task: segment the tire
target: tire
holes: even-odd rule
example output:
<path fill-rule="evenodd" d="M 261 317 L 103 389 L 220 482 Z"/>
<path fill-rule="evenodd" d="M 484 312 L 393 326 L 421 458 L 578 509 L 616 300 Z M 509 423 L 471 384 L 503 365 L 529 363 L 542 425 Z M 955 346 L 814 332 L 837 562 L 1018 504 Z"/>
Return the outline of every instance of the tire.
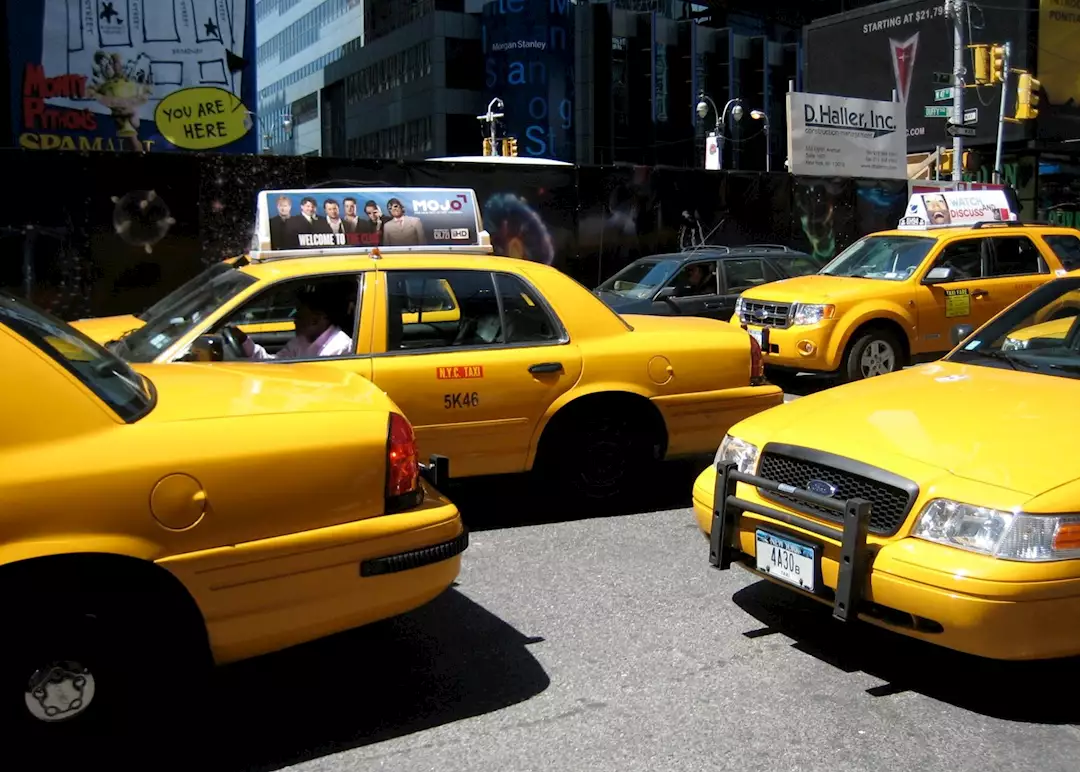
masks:
<path fill-rule="evenodd" d="M 643 418 L 639 411 L 629 411 L 625 416 L 610 410 L 602 409 L 596 412 L 578 410 L 558 420 L 558 424 L 549 428 L 551 435 L 543 437 L 539 470 L 546 492 L 565 494 L 582 503 L 598 506 L 623 504 L 636 493 L 657 461 L 654 443 L 650 439 L 651 432 L 642 426 Z"/>
<path fill-rule="evenodd" d="M 843 375 L 846 381 L 850 382 L 898 371 L 905 366 L 905 356 L 903 347 L 895 334 L 886 329 L 872 328 L 859 334 L 851 346 L 845 361 Z"/>
<path fill-rule="evenodd" d="M 136 758 L 138 753 L 154 746 L 156 732 L 170 733 L 176 729 L 175 718 L 191 715 L 186 699 L 199 679 L 198 658 L 181 649 L 187 637 L 168 629 L 166 610 L 132 602 L 118 593 L 82 595 L 73 589 L 67 597 L 40 596 L 9 610 L 20 623 L 11 626 L 0 645 L 0 723 L 20 742 L 9 744 L 3 755 L 20 752 L 41 753 L 41 748 L 78 749 L 83 758 L 124 761 L 116 755 L 120 749 Z"/>

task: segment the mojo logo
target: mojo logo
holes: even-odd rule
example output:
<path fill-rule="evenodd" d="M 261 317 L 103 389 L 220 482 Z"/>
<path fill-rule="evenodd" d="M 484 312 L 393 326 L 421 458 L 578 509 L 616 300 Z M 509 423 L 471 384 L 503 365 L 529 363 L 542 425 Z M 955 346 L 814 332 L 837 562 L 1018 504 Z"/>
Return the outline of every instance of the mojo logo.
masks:
<path fill-rule="evenodd" d="M 413 200 L 412 205 L 413 211 L 417 213 L 437 213 L 458 212 L 462 211 L 464 204 L 468 204 L 468 198 L 466 194 L 457 194 L 454 199 L 441 201 L 436 199 L 420 200 Z"/>

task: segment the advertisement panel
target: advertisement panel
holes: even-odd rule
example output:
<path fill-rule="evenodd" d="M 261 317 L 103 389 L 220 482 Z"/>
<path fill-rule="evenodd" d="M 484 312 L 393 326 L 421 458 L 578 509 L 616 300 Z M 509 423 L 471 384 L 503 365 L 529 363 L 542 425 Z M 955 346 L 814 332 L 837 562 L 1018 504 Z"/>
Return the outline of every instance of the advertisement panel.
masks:
<path fill-rule="evenodd" d="M 1070 102 L 1080 103 L 1080 67 L 1075 56 L 1076 42 L 1080 37 L 1080 5 L 1074 0 L 1040 0 L 1038 33 L 1039 55 L 1038 77 L 1045 92 L 1047 103 L 1051 105 L 1064 105 Z"/>
<path fill-rule="evenodd" d="M 906 118 L 903 104 L 896 102 L 838 97 L 819 94 L 789 92 L 787 96 L 788 156 L 791 173 L 797 175 L 829 175 L 881 179 L 907 179 Z"/>
<path fill-rule="evenodd" d="M 943 0 L 897 0 L 814 21 L 805 28 L 806 67 L 803 88 L 808 92 L 888 101 L 894 89 L 906 110 L 907 152 L 932 151 L 936 146 L 952 145 L 952 139 L 945 131 L 952 107 L 951 83 L 947 82 L 953 69 L 953 21 L 946 16 Z M 1024 68 L 1028 65 L 1025 52 L 1030 21 L 1026 0 L 997 0 L 992 4 L 972 11 L 974 24 L 965 26 L 965 42 L 1012 42 L 1014 68 Z M 996 141 L 1001 86 L 966 88 L 964 95 L 965 112 L 974 109 L 976 136 L 964 138 L 967 145 L 992 144 Z M 1005 141 L 1024 139 L 1029 127 L 1007 123 L 1004 137 Z M 967 71 L 974 72 L 971 50 L 964 51 Z"/>
<path fill-rule="evenodd" d="M 1003 190 L 983 190 L 979 191 L 943 191 L 931 193 L 918 193 L 911 196 L 904 216 L 899 220 L 898 228 L 902 230 L 921 230 L 936 228 L 970 226 L 980 222 L 997 222 L 1018 221 L 1017 213 L 1013 211 Z"/>
<path fill-rule="evenodd" d="M 326 188 L 261 191 L 258 200 L 258 248 L 262 250 L 326 249 L 357 247 L 470 247 L 485 246 L 486 235 L 481 232 L 475 192 L 471 189 L 457 188 Z"/>
<path fill-rule="evenodd" d="M 485 64 L 485 93 L 487 99 L 500 98 L 504 103 L 504 123 L 507 135 L 517 137 L 520 156 L 575 162 L 574 99 L 574 4 L 568 0 L 490 0 L 484 3 L 481 21 L 481 42 Z"/>
<path fill-rule="evenodd" d="M 210 150 L 235 153 L 256 153 L 258 132 L 252 130 L 253 117 L 246 106 L 253 105 L 256 97 L 253 0 L 16 0 L 8 0 L 10 87 L 13 134 L 19 147 L 26 149 L 96 150 L 149 152 Z"/>

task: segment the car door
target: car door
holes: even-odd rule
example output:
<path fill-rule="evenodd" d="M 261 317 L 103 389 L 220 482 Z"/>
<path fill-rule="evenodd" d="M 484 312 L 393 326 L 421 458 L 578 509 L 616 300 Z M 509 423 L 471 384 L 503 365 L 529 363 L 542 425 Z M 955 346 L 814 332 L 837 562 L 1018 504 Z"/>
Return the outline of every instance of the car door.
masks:
<path fill-rule="evenodd" d="M 719 275 L 717 260 L 713 258 L 688 262 L 660 289 L 675 293 L 663 299 L 653 300 L 654 313 L 665 315 L 708 316 L 718 317 L 722 301 L 720 294 Z M 706 272 L 702 283 L 695 283 L 694 274 L 700 271 Z"/>
<path fill-rule="evenodd" d="M 723 277 L 721 304 L 716 318 L 730 320 L 734 313 L 736 300 L 744 291 L 782 278 L 770 264 L 760 258 L 752 257 L 728 257 L 720 261 L 723 271 Z"/>
<path fill-rule="evenodd" d="M 406 269 L 379 271 L 371 379 L 395 401 L 414 426 L 422 458 L 436 453 L 450 458 L 451 477 L 524 471 L 535 430 L 551 404 L 576 383 L 582 370 L 579 352 L 555 313 L 531 283 L 512 273 L 462 269 Z M 431 309 L 432 321 L 426 319 L 424 308 Z M 447 308 L 447 299 L 452 297 L 455 308 Z"/>
<path fill-rule="evenodd" d="M 916 300 L 919 326 L 915 353 L 945 352 L 952 348 L 950 333 L 955 326 L 963 324 L 978 328 L 1003 308 L 1005 303 L 1017 299 L 1021 287 L 1033 287 L 1045 262 L 1027 237 L 1021 237 L 1029 245 L 1012 244 L 1003 261 L 995 267 L 993 238 L 981 235 L 946 242 L 920 278 L 916 294 Z M 947 281 L 931 282 L 926 276 L 936 268 L 948 268 L 953 273 Z M 1018 274 L 1000 275 L 1002 271 L 1020 270 Z M 1024 269 L 1032 269 L 1032 273 L 1025 273 Z"/>

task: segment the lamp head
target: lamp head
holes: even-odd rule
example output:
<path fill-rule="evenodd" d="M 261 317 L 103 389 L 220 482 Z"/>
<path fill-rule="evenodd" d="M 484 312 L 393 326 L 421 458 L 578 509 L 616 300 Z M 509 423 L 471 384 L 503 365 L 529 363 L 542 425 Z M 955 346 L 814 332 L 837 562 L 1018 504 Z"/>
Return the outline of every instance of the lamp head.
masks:
<path fill-rule="evenodd" d="M 766 119 L 765 113 L 759 110 L 751 110 L 751 117 L 756 120 L 762 120 Z"/>
<path fill-rule="evenodd" d="M 739 121 L 742 119 L 744 112 L 744 108 L 739 104 L 735 104 L 732 108 L 732 115 L 735 121 Z"/>
<path fill-rule="evenodd" d="M 705 118 L 708 112 L 708 106 L 706 102 L 702 100 L 697 103 L 696 110 L 697 113 L 700 118 Z"/>

